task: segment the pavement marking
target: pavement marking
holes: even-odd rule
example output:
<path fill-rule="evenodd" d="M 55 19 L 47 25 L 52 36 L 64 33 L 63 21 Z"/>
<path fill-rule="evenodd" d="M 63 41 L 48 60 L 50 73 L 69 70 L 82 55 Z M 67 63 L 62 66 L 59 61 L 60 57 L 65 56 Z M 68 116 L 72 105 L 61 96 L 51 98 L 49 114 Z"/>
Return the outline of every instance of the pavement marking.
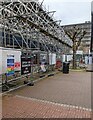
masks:
<path fill-rule="evenodd" d="M 58 103 L 54 102 L 51 102 L 46 100 L 42 100 L 34 98 L 24 97 L 25 96 L 16 95 L 15 97 L 23 98 L 24 99 L 36 101 L 46 103 L 60 106 L 70 108 L 78 109 L 86 111 L 92 112 L 92 109 L 82 107 L 78 106 L 71 105 Z"/>

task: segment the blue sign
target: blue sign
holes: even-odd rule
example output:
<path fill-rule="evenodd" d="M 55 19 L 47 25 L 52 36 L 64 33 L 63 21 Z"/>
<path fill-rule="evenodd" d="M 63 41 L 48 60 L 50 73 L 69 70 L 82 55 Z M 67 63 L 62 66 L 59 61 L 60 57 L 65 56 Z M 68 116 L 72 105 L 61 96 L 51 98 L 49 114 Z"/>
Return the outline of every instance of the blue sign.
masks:
<path fill-rule="evenodd" d="M 14 73 L 14 55 L 8 55 L 7 58 L 7 76 L 13 75 Z"/>

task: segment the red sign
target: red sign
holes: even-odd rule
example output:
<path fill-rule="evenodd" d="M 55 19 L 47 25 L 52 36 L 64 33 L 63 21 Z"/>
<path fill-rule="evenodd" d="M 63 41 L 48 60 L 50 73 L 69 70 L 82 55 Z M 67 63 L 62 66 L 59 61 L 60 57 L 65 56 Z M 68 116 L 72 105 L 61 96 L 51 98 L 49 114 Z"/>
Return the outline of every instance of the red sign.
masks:
<path fill-rule="evenodd" d="M 20 62 L 15 62 L 15 68 L 20 68 Z"/>

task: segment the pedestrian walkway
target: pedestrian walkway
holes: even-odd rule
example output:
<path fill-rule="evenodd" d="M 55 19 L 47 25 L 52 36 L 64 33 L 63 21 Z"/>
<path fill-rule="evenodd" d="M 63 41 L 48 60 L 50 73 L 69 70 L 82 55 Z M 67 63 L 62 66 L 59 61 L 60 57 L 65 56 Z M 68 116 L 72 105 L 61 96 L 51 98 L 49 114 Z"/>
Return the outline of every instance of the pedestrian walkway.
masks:
<path fill-rule="evenodd" d="M 82 109 L 78 108 L 75 108 L 67 106 L 60 104 L 50 102 L 46 101 L 39 100 L 31 98 L 28 98 L 20 96 L 7 96 L 3 97 L 3 109 L 2 113 L 3 118 L 91 118 L 91 112 L 87 110 L 80 108 Z"/>
<path fill-rule="evenodd" d="M 91 73 L 89 72 L 71 72 L 68 74 L 62 74 L 62 72 L 58 74 L 55 74 L 57 75 L 45 79 L 36 83 L 33 87 L 29 86 L 31 87 L 28 86 L 14 92 L 11 92 L 16 95 L 20 95 L 22 96 L 34 98 L 42 100 L 46 100 L 52 102 L 56 102 L 62 104 L 66 104 L 71 105 L 78 106 L 90 109 L 91 107 Z"/>
<path fill-rule="evenodd" d="M 27 86 L 25 87 L 9 93 L 11 94 L 3 97 L 3 117 L 14 118 L 90 118 L 91 116 L 91 73 L 82 71 L 84 72 L 71 72 L 68 74 L 62 74 L 62 72 L 59 73 L 54 76 L 47 78 L 44 79 L 34 84 L 36 85 L 33 86 Z"/>

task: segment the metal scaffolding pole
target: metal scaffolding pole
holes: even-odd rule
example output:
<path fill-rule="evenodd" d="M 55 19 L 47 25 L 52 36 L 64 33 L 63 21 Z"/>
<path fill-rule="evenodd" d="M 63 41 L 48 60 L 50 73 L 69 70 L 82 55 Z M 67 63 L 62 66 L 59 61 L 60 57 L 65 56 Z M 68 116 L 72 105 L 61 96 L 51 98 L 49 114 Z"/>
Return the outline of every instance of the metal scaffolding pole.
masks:
<path fill-rule="evenodd" d="M 66 47 L 71 48 L 71 44 L 72 45 L 69 41 L 71 40 L 67 39 L 67 41 L 63 39 L 64 34 L 61 29 L 60 24 L 57 24 L 57 22 L 61 23 L 60 19 L 59 21 L 54 21 L 52 17 L 48 14 L 54 14 L 55 12 L 56 11 L 52 11 L 48 12 L 44 10 L 43 9 L 42 5 L 40 5 L 36 2 L 31 1 L 27 2 L 19 1 L 21 0 L 16 0 L 16 2 L 13 1 L 9 2 L 2 2 L 2 6 L 0 10 L 2 18 L 0 21 L 0 22 L 3 26 L 4 30 L 4 38 L 5 40 L 6 33 L 5 31 L 9 31 L 7 30 L 10 29 L 11 35 L 13 33 L 14 38 L 17 34 L 20 35 L 22 41 L 21 48 L 22 50 L 25 47 L 29 49 L 31 47 L 31 43 L 34 44 L 32 39 L 33 39 L 34 34 L 38 32 L 37 36 L 37 40 L 34 40 L 38 42 L 38 46 L 40 49 L 40 42 L 44 44 L 46 45 L 44 46 L 48 46 L 49 42 L 53 44 L 55 47 L 55 43 L 61 43 L 63 45 L 68 46 Z M 6 40 L 3 41 L 5 42 L 4 45 L 6 47 L 7 47 Z M 15 46 L 15 38 L 13 44 Z M 42 33 L 44 38 L 42 39 Z M 39 40 L 39 36 L 41 37 Z M 50 38 L 52 39 L 48 39 L 48 37 Z M 19 41 L 17 42 L 18 44 L 19 42 Z M 20 46 L 20 45 L 21 44 L 17 45 Z M 33 30 L 33 34 L 32 32 Z M 40 40 L 41 38 L 42 40 Z M 29 41 L 30 39 L 30 43 Z M 59 45 L 58 47 L 60 47 Z M 17 41 L 17 38 L 16 40 Z"/>

